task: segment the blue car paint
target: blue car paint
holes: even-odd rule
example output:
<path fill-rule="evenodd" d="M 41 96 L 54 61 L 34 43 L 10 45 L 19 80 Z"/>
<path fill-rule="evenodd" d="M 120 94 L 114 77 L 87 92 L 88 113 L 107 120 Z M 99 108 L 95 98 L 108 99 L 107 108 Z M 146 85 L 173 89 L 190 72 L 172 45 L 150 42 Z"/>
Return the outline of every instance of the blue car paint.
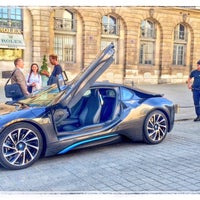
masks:
<path fill-rule="evenodd" d="M 3 115 L 0 116 L 0 128 L 2 127 L 9 122 L 13 121 L 14 120 L 27 118 L 31 119 L 41 116 L 44 112 L 45 114 L 45 107 L 41 107 L 39 108 L 32 108 L 20 110 L 13 112 Z"/>
<path fill-rule="evenodd" d="M 64 154 L 76 147 L 84 144 L 99 140 L 104 139 L 111 137 L 117 136 L 119 134 L 110 134 L 112 135 L 103 136 L 91 139 L 89 139 L 79 142 L 73 144 L 67 147 L 58 153 L 59 154 Z"/>

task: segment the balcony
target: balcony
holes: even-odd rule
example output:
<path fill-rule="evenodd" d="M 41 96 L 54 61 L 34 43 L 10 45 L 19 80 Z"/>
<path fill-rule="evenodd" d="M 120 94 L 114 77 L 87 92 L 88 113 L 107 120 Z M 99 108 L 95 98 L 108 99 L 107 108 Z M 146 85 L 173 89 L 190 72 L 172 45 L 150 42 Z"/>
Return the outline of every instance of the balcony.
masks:
<path fill-rule="evenodd" d="M 106 23 L 102 24 L 102 34 L 109 35 L 119 35 L 119 27 L 117 25 L 105 24 Z"/>
<path fill-rule="evenodd" d="M 21 20 L 15 20 L 5 19 L 1 19 L 0 22 L 0 28 L 7 28 L 18 29 L 23 30 L 23 24 Z"/>
<path fill-rule="evenodd" d="M 76 32 L 76 22 L 75 20 L 71 20 L 63 18 L 54 18 L 54 29 L 60 31 L 65 31 Z"/>
<path fill-rule="evenodd" d="M 156 33 L 155 29 L 147 28 L 141 28 L 141 36 L 142 38 L 155 39 L 156 37 Z"/>

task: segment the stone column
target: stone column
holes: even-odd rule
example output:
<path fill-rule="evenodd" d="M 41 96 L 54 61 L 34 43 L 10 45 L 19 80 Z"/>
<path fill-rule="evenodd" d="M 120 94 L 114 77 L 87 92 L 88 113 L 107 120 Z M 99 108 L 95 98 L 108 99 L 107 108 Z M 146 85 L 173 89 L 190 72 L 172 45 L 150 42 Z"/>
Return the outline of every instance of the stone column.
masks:
<path fill-rule="evenodd" d="M 33 61 L 38 63 L 42 63 L 43 56 L 48 54 L 49 44 L 50 36 L 49 38 L 49 33 L 50 13 L 50 9 L 45 7 L 46 8 L 42 8 L 36 7 L 38 8 L 31 8 L 32 19 L 33 21 L 32 34 L 32 38 L 33 46 L 32 44 L 33 50 L 32 48 L 33 56 Z"/>

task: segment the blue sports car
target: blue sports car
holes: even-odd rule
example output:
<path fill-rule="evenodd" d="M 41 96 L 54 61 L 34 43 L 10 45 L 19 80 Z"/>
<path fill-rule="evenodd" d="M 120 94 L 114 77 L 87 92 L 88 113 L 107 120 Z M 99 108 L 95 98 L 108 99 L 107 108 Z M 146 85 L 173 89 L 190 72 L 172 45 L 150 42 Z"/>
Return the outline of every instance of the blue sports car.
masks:
<path fill-rule="evenodd" d="M 34 163 L 42 156 L 50 156 L 58 154 L 64 154 L 74 149 L 89 147 L 96 145 L 112 143 L 127 138 L 133 141 L 143 141 L 150 144 L 157 144 L 163 141 L 168 133 L 172 130 L 174 124 L 175 110 L 176 106 L 170 101 L 159 94 L 155 94 L 123 85 L 106 82 L 95 82 L 98 78 L 112 63 L 114 59 L 114 44 L 109 44 L 87 68 L 83 69 L 74 80 L 66 82 L 64 79 L 58 79 L 56 84 L 42 88 L 42 90 L 36 92 L 30 97 L 16 102 L 12 101 L 0 104 L 0 164 L 6 168 L 16 170 L 28 167 Z"/>

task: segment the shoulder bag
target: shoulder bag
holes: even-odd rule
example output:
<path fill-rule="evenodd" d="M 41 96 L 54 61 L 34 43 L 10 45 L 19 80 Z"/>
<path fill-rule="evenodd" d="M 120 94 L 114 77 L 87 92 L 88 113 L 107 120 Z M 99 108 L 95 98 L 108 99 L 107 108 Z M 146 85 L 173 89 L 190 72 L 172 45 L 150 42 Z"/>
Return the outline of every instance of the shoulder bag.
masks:
<path fill-rule="evenodd" d="M 9 84 L 9 82 L 14 74 L 16 70 L 14 70 L 11 75 L 9 79 L 7 81 L 4 87 L 5 95 L 7 98 L 11 98 L 16 99 L 23 97 L 24 95 L 19 84 L 17 83 Z"/>

